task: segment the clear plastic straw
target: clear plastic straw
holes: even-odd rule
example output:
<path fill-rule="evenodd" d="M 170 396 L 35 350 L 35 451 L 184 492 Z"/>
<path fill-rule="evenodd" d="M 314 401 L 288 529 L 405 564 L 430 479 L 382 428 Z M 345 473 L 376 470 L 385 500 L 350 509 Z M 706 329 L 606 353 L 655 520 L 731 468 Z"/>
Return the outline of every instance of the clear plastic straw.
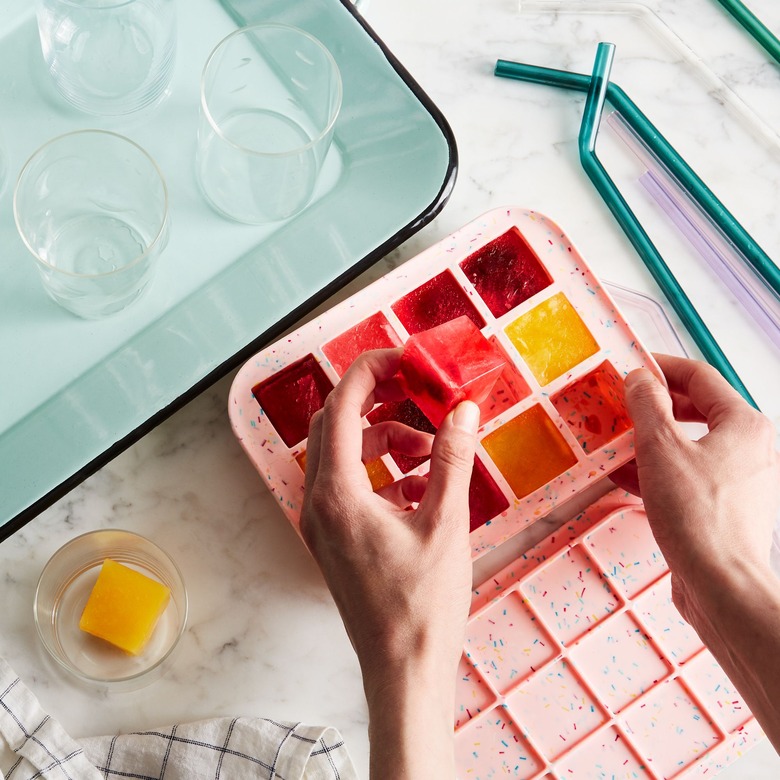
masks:
<path fill-rule="evenodd" d="M 614 111 L 607 116 L 607 124 L 635 155 L 647 170 L 640 178 L 641 183 L 683 235 L 694 247 L 715 274 L 766 334 L 775 346 L 780 350 L 780 302 L 752 271 L 744 256 L 704 211 L 697 204 L 618 112 Z"/>
<path fill-rule="evenodd" d="M 684 236 L 696 249 L 715 274 L 753 318 L 777 348 L 780 349 L 780 312 L 777 307 L 772 307 L 771 301 L 761 301 L 761 289 L 745 274 L 741 273 L 738 265 L 732 263 L 727 254 L 721 251 L 712 235 L 699 225 L 690 210 L 690 204 L 670 187 L 652 170 L 648 170 L 640 178 L 641 183 Z"/>

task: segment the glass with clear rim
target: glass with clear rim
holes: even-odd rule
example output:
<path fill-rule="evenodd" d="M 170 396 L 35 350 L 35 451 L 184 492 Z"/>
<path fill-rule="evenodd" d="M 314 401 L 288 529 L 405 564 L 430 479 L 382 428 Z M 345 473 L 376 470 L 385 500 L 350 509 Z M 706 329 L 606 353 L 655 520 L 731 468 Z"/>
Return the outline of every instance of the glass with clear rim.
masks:
<path fill-rule="evenodd" d="M 188 594 L 182 575 L 172 558 L 152 541 L 136 533 L 117 529 L 100 529 L 77 536 L 54 553 L 41 573 L 35 593 L 33 609 L 37 633 L 45 649 L 59 666 L 83 682 L 116 690 L 135 690 L 157 680 L 169 668 L 186 627 L 188 614 Z M 79 629 L 80 618 L 103 563 L 107 558 L 134 569 L 166 585 L 170 590 L 170 600 L 144 650 L 138 655 L 131 655 Z"/>
<path fill-rule="evenodd" d="M 91 114 L 112 116 L 129 114 L 158 102 L 167 94 L 174 68 L 177 40 L 175 0 L 37 0 L 38 27 L 43 56 L 59 92 L 74 106 Z"/>
<path fill-rule="evenodd" d="M 239 29 L 222 40 L 211 53 L 205 65 L 201 81 L 201 101 L 197 159 L 198 178 L 205 197 L 218 212 L 237 221 L 253 224 L 265 224 L 292 217 L 308 205 L 331 142 L 342 101 L 342 84 L 338 66 L 328 49 L 313 36 L 297 28 L 278 24 L 260 24 Z"/>
<path fill-rule="evenodd" d="M 46 292 L 60 306 L 83 318 L 96 319 L 122 310 L 142 294 L 152 279 L 157 259 L 168 241 L 168 192 L 162 173 L 148 153 L 132 141 L 116 133 L 100 130 L 83 130 L 63 135 L 49 141 L 29 158 L 19 175 L 14 192 L 13 209 L 18 232 L 34 259 Z"/>

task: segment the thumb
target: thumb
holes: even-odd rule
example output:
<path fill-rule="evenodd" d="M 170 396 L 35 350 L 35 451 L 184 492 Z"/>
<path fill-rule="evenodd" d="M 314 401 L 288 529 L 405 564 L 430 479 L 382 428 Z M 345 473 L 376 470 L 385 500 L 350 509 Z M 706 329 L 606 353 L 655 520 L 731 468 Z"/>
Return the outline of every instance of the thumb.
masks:
<path fill-rule="evenodd" d="M 470 401 L 464 401 L 448 414 L 437 431 L 432 448 L 430 472 L 425 493 L 420 503 L 420 510 L 425 511 L 426 507 L 433 510 L 432 516 L 441 515 L 459 517 L 468 508 L 468 495 L 476 446 L 476 434 L 478 429 L 480 413 L 478 406 Z"/>
<path fill-rule="evenodd" d="M 648 369 L 638 369 L 629 373 L 625 381 L 626 404 L 628 413 L 634 424 L 635 432 L 635 443 L 638 459 L 650 452 L 664 446 L 664 442 L 677 439 L 678 427 L 674 417 L 672 400 L 666 387 Z"/>

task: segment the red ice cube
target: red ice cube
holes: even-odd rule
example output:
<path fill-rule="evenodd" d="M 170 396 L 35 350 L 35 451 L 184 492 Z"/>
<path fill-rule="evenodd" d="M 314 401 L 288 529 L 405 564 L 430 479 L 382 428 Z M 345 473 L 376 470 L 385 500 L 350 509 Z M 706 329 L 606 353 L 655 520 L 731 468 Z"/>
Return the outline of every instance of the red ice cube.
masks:
<path fill-rule="evenodd" d="M 480 404 L 486 399 L 506 364 L 506 359 L 496 347 L 487 339 L 467 316 L 462 316 L 425 331 L 412 335 L 405 344 L 400 367 L 400 380 L 405 392 L 437 428 L 448 412 L 464 399 Z"/>

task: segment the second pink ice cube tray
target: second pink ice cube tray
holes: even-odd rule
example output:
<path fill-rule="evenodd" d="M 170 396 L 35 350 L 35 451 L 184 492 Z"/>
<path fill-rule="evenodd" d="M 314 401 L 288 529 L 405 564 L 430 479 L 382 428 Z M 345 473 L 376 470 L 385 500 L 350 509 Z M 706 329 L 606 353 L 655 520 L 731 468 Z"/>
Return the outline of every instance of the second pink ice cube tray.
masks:
<path fill-rule="evenodd" d="M 486 780 L 499 777 L 534 780 L 686 780 L 711 777 L 764 737 L 763 733 L 730 680 L 672 603 L 670 573 L 653 536 L 640 501 L 615 489 L 475 590 L 457 685 L 455 720 L 457 780 Z"/>
<path fill-rule="evenodd" d="M 252 358 L 238 372 L 230 394 L 230 418 L 238 439 L 293 525 L 298 528 L 303 492 L 306 440 L 310 418 L 361 351 L 401 345 L 412 335 L 464 315 L 470 318 L 507 358 L 507 365 L 481 408 L 481 429 L 470 494 L 472 552 L 478 558 L 633 457 L 633 430 L 624 405 L 623 379 L 632 369 L 643 366 L 660 372 L 593 273 L 558 224 L 538 213 L 518 208 L 492 210 Z M 411 473 L 426 473 L 429 460 L 392 452 L 366 466 L 376 489 Z M 435 427 L 409 399 L 376 407 L 364 418 L 365 425 L 393 419 L 433 433 Z"/>

